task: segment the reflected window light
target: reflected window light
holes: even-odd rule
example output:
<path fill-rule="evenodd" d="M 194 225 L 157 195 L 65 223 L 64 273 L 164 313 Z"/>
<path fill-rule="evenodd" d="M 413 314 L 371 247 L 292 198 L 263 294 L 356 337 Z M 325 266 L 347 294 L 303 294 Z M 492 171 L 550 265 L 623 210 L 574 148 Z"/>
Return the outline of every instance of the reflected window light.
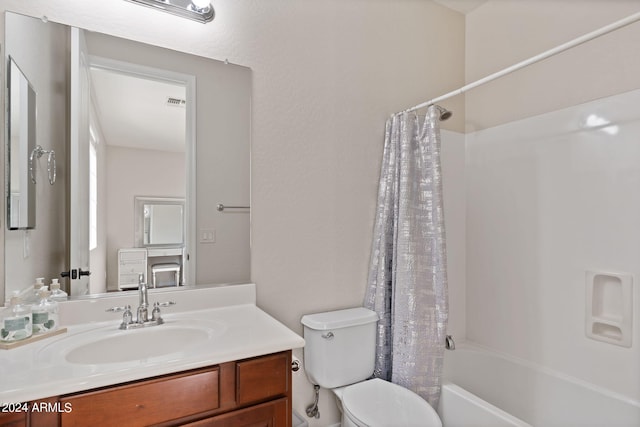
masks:
<path fill-rule="evenodd" d="M 602 117 L 595 114 L 590 114 L 586 119 L 584 123 L 584 127 L 589 129 L 598 130 L 606 133 L 610 135 L 615 135 L 619 132 L 619 128 L 617 125 L 613 125 L 610 121 Z"/>

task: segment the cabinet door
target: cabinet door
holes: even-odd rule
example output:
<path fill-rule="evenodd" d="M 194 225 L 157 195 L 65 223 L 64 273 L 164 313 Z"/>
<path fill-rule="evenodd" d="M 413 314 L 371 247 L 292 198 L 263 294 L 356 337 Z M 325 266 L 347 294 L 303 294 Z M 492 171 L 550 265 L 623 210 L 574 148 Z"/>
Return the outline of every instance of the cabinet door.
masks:
<path fill-rule="evenodd" d="M 0 427 L 26 427 L 27 423 L 26 418 L 26 412 L 8 412 L 6 413 L 0 413 Z"/>
<path fill-rule="evenodd" d="M 241 406 L 266 400 L 277 397 L 284 397 L 289 395 L 291 384 L 290 372 L 291 370 L 291 352 L 284 352 L 241 361 L 237 363 L 237 403 Z"/>
<path fill-rule="evenodd" d="M 240 410 L 199 421 L 185 425 L 185 427 L 291 427 L 291 415 L 287 410 L 289 406 L 287 397 L 277 400 L 250 407 Z"/>

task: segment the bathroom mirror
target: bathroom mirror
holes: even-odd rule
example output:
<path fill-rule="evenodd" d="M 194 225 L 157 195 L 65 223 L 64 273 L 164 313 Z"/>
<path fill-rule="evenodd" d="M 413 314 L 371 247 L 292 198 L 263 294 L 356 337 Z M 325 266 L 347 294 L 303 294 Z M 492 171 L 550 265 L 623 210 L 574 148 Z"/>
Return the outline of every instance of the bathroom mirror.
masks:
<path fill-rule="evenodd" d="M 38 78 L 34 82 L 39 108 L 38 135 L 49 138 L 58 158 L 58 181 L 55 186 L 37 188 L 36 230 L 10 230 L 5 233 L 5 296 L 31 285 L 36 277 L 45 277 L 45 284 L 62 273 L 66 276 L 61 281 L 71 295 L 94 295 L 118 290 L 118 250 L 151 246 L 149 253 L 158 258 L 148 263 L 161 262 L 178 247 L 184 247 L 184 269 L 190 272 L 185 283 L 190 286 L 245 282 L 250 281 L 250 215 L 248 209 L 241 214 L 216 211 L 217 204 L 250 206 L 250 122 L 251 70 L 245 67 L 42 20 L 5 12 L 5 55 L 24 58 Z M 150 230 L 148 245 L 136 233 L 136 197 L 181 199 L 185 228 L 162 235 Z M 134 100 L 141 97 L 133 86 L 117 96 L 115 89 L 101 86 L 103 77 L 119 88 L 124 87 L 123 75 L 143 85 L 164 84 L 160 107 L 139 106 Z M 170 120 L 158 115 L 158 110 L 182 111 L 182 149 L 167 148 L 162 142 L 168 134 L 161 125 Z M 149 203 L 160 213 L 157 221 L 178 217 L 177 205 Z M 108 103 L 100 97 L 105 93 L 113 95 Z M 216 239 L 199 239 L 203 231 Z M 169 86 L 183 86 L 177 95 Z M 152 75 L 159 69 L 163 77 Z M 120 122 L 114 119 L 120 112 Z"/>
<path fill-rule="evenodd" d="M 7 203 L 7 225 L 10 230 L 35 228 L 35 168 L 33 154 L 36 148 L 36 94 L 34 88 L 13 58 L 9 57 L 7 68 L 7 105 L 7 127 L 6 131 L 7 145 L 7 173 L 6 178 L 8 182 L 6 199 Z"/>
<path fill-rule="evenodd" d="M 185 206 L 184 199 L 174 198 L 136 197 L 135 202 L 136 240 L 138 247 L 154 247 L 161 246 L 180 247 L 184 246 L 185 240 Z"/>

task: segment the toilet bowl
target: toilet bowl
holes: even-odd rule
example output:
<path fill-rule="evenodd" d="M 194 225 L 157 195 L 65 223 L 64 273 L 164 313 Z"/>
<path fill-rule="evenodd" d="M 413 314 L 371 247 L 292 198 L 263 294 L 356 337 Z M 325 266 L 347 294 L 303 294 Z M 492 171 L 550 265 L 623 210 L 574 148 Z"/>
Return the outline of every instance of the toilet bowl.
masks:
<path fill-rule="evenodd" d="M 435 410 L 417 394 L 398 385 L 379 379 L 369 379 L 374 372 L 376 336 L 378 316 L 375 312 L 362 307 L 307 315 L 302 317 L 301 322 L 304 326 L 305 346 L 304 350 L 305 370 L 310 382 L 333 391 L 337 398 L 342 414 L 342 427 L 442 427 L 441 422 Z"/>
<path fill-rule="evenodd" d="M 373 379 L 333 390 L 339 402 L 339 406 L 342 412 L 342 427 L 442 427 L 441 421 L 435 410 L 424 400 L 418 395 L 407 389 L 395 384 L 379 379 Z"/>

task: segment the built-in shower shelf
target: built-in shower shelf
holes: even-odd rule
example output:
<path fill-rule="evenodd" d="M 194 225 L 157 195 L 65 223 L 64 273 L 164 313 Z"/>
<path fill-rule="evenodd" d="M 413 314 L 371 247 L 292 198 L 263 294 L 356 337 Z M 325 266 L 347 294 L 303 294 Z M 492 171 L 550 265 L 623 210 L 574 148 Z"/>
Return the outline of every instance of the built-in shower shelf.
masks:
<path fill-rule="evenodd" d="M 612 340 L 618 341 L 622 341 L 623 336 L 622 331 L 619 326 L 613 324 L 603 323 L 595 320 L 592 324 L 592 334 L 595 335 Z"/>
<path fill-rule="evenodd" d="M 595 323 L 599 323 L 612 326 L 619 326 L 623 321 L 624 320 L 622 316 L 613 316 L 607 317 L 593 316 L 593 319 Z"/>
<path fill-rule="evenodd" d="M 631 347 L 633 301 L 632 296 L 632 275 L 627 273 L 608 273 L 588 271 L 586 275 L 586 291 L 585 330 L 587 337 L 596 340 L 626 347 Z"/>

